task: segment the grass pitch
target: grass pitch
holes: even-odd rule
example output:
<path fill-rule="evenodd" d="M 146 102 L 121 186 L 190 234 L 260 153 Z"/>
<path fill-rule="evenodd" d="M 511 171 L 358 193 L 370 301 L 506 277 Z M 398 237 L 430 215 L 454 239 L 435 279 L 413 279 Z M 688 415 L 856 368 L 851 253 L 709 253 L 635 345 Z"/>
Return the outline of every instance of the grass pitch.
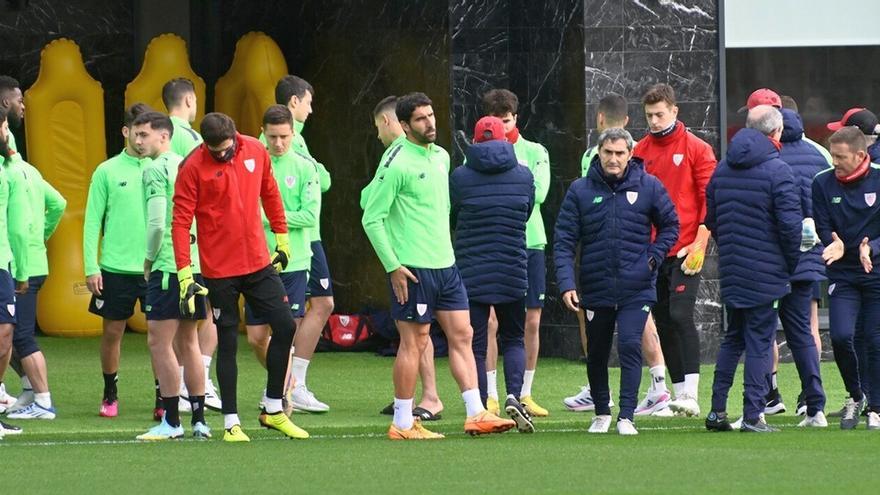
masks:
<path fill-rule="evenodd" d="M 309 387 L 332 408 L 324 415 L 294 414 L 293 421 L 313 434 L 308 441 L 291 441 L 257 426 L 257 404 L 266 379 L 243 338 L 239 347 L 239 412 L 251 444 L 223 444 L 221 415 L 209 411 L 206 417 L 216 436 L 210 441 L 137 442 L 134 437 L 152 426 L 153 383 L 145 336 L 129 334 L 125 337 L 120 373 L 120 416 L 111 420 L 97 415 L 102 386 L 97 339 L 40 338 L 49 363 L 50 383 L 58 416 L 54 421 L 17 421 L 26 433 L 0 439 L 0 459 L 7 481 L 30 493 L 303 493 L 695 493 L 838 493 L 851 490 L 869 492 L 875 489 L 880 432 L 866 432 L 863 422 L 856 431 L 840 432 L 834 419 L 827 430 L 799 430 L 793 409 L 799 387 L 794 365 L 782 364 L 778 380 L 790 412 L 768 419 L 784 431 L 771 435 L 706 433 L 702 419 L 666 418 L 637 419 L 640 436 L 628 438 L 584 433 L 593 414 L 567 412 L 560 399 L 577 391 L 586 378 L 583 364 L 554 359 L 540 360 L 533 391 L 538 402 L 550 410 L 550 417 L 536 419 L 537 433 L 529 436 L 515 432 L 473 439 L 461 433 L 465 410 L 444 358 L 437 361 L 439 385 L 445 407 L 442 420 L 427 426 L 448 436 L 445 440 L 429 442 L 391 442 L 384 436 L 391 418 L 377 414 L 392 398 L 391 359 L 365 354 L 317 354 L 309 370 Z M 844 393 L 835 365 L 825 362 L 822 369 L 830 412 L 840 407 Z M 713 368 L 704 366 L 700 400 L 704 415 L 708 411 Z M 729 411 L 732 417 L 740 413 L 741 387 L 734 387 Z M 18 391 L 17 378 L 8 370 L 6 383 L 11 394 Z M 617 390 L 618 370 L 612 370 L 612 387 Z M 188 427 L 188 414 L 182 413 L 183 424 Z"/>

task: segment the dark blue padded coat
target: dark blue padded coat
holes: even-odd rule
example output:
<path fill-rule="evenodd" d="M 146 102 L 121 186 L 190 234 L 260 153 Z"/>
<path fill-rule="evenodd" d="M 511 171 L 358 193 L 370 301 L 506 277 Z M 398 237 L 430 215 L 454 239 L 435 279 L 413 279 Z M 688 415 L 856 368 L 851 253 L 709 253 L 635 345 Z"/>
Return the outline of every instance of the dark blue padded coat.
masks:
<path fill-rule="evenodd" d="M 678 238 L 679 220 L 665 188 L 657 178 L 647 173 L 640 159 L 631 159 L 621 181 L 609 183 L 601 169 L 600 158 L 595 156 L 585 177 L 575 180 L 569 188 L 563 201 L 555 227 L 554 260 L 560 293 L 575 289 L 575 258 L 577 246 L 580 243 L 580 292 L 581 308 L 610 308 L 633 304 L 653 304 L 656 300 L 656 270 Z M 652 230 L 656 228 L 656 237 L 652 240 Z"/>
<path fill-rule="evenodd" d="M 747 128 L 738 131 L 731 141 L 725 159 L 719 163 L 707 187 L 707 208 L 706 223 L 718 245 L 722 301 L 733 308 L 746 308 L 764 305 L 779 299 L 790 292 L 790 281 L 801 256 L 800 247 L 802 226 L 801 201 L 790 167 L 779 158 L 779 152 L 767 136 L 756 130 Z"/>
<path fill-rule="evenodd" d="M 452 222 L 455 230 L 454 246 L 456 261 L 470 300 L 485 304 L 498 304 L 515 301 L 524 297 L 528 286 L 526 242 L 526 223 L 534 206 L 535 191 L 533 175 L 528 168 L 518 163 L 512 145 L 505 141 L 492 140 L 470 146 L 467 151 L 465 165 L 455 168 L 450 179 L 450 191 Z"/>
<path fill-rule="evenodd" d="M 828 168 L 828 164 L 824 156 L 811 144 L 803 140 L 804 130 L 801 118 L 794 110 L 782 109 L 784 128 L 780 141 L 783 147 L 779 150 L 780 158 L 790 166 L 795 182 L 795 188 L 800 197 L 801 212 L 804 217 L 813 217 L 812 198 L 812 182 L 817 173 Z M 826 279 L 825 272 L 825 265 L 821 257 L 822 245 L 820 244 L 802 255 L 791 281 L 817 281 Z"/>

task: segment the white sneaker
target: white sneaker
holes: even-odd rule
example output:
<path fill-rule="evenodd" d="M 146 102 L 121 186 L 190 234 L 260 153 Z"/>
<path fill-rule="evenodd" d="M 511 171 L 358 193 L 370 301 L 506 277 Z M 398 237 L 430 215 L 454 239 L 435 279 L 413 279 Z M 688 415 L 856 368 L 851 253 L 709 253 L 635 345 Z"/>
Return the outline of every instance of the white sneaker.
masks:
<path fill-rule="evenodd" d="M 291 403 L 295 411 L 301 411 L 317 413 L 321 413 L 329 411 L 329 406 L 321 401 L 317 400 L 313 393 L 304 386 L 296 386 L 291 395 Z"/>
<path fill-rule="evenodd" d="M 638 435 L 638 431 L 635 427 L 633 422 L 627 419 L 619 419 L 617 422 L 617 430 L 620 435 L 627 436 Z"/>
<path fill-rule="evenodd" d="M 216 411 L 220 411 L 222 407 L 222 403 L 219 396 L 216 391 L 215 387 L 210 377 L 206 377 L 205 384 L 205 407 L 212 410 Z"/>
<path fill-rule="evenodd" d="M 667 409 L 671 398 L 670 393 L 666 390 L 662 390 L 655 392 L 649 392 L 646 396 L 637 406 L 634 413 L 637 416 L 644 416 L 651 415 L 655 412 L 663 409 Z"/>
<path fill-rule="evenodd" d="M 7 412 L 11 408 L 16 404 L 17 398 L 8 394 L 5 388 L 5 384 L 0 383 L 0 414 Z"/>
<path fill-rule="evenodd" d="M 798 427 L 809 427 L 824 428 L 828 426 L 827 420 L 824 412 L 820 411 L 813 416 L 806 416 L 798 425 Z"/>
<path fill-rule="evenodd" d="M 192 412 L 192 407 L 189 401 L 188 396 L 180 395 L 179 398 L 179 412 Z"/>
<path fill-rule="evenodd" d="M 610 427 L 611 421 L 611 415 L 599 415 L 594 417 L 590 426 L 587 433 L 607 433 Z"/>
<path fill-rule="evenodd" d="M 9 407 L 6 411 L 7 414 L 19 411 L 25 408 L 34 403 L 35 399 L 34 393 L 32 389 L 24 389 L 18 397 L 13 405 Z"/>
<path fill-rule="evenodd" d="M 567 409 L 574 412 L 582 412 L 595 410 L 595 404 L 592 399 L 590 385 L 581 387 L 581 391 L 576 395 L 564 398 L 563 402 Z M 611 395 L 609 393 L 609 408 L 614 407 L 613 399 L 611 399 Z"/>
<path fill-rule="evenodd" d="M 674 417 L 675 413 L 668 407 L 663 408 L 655 411 L 650 415 L 653 417 L 660 417 L 665 418 Z"/>
<path fill-rule="evenodd" d="M 20 419 L 24 420 L 33 419 L 37 419 L 52 420 L 56 418 L 56 411 L 54 407 L 45 408 L 34 402 L 24 408 L 8 414 L 8 419 Z"/>
<path fill-rule="evenodd" d="M 877 413 L 872 411 L 867 413 L 866 424 L 868 430 L 880 430 L 880 415 Z"/>
<path fill-rule="evenodd" d="M 690 417 L 696 417 L 700 416 L 700 408 L 696 398 L 688 394 L 684 393 L 675 398 L 676 399 L 669 402 L 668 407 L 674 412 Z"/>

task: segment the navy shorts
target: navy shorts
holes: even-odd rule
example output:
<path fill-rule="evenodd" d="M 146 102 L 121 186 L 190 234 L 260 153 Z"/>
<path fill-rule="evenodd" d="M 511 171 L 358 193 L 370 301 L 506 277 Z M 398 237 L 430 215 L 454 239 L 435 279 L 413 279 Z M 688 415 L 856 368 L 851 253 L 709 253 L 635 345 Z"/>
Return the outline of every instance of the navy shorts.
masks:
<path fill-rule="evenodd" d="M 9 271 L 0 268 L 0 324 L 17 324 L 16 313 L 15 283 Z"/>
<path fill-rule="evenodd" d="M 812 293 L 811 300 L 821 300 L 823 297 L 823 287 L 822 289 L 823 281 L 814 281 L 812 284 Z"/>
<path fill-rule="evenodd" d="M 92 295 L 88 311 L 105 319 L 115 321 L 126 320 L 134 314 L 135 301 L 140 300 L 142 312 L 146 305 L 145 299 L 147 290 L 147 283 L 142 274 L 119 274 L 101 270 L 103 281 L 103 291 L 100 297 Z"/>
<path fill-rule="evenodd" d="M 313 254 L 311 261 L 311 267 L 309 273 L 306 297 L 320 297 L 333 296 L 333 289 L 329 266 L 323 246 L 321 241 L 311 241 L 311 247 Z"/>
<path fill-rule="evenodd" d="M 303 318 L 305 311 L 306 287 L 308 283 L 308 270 L 302 270 L 293 272 L 281 273 L 280 277 L 286 291 L 292 315 L 295 318 Z M 245 321 L 246 325 L 262 325 L 269 324 L 267 320 L 254 314 L 249 305 L 245 303 Z"/>
<path fill-rule="evenodd" d="M 526 308 L 531 309 L 544 307 L 545 294 L 546 290 L 546 264 L 545 253 L 543 249 L 527 249 L 528 261 L 528 288 L 526 296 Z"/>
<path fill-rule="evenodd" d="M 150 273 L 147 290 L 145 311 L 147 320 L 172 320 L 176 319 L 199 320 L 207 319 L 206 296 L 195 296 L 195 302 L 196 310 L 193 318 L 185 318 L 181 315 L 179 307 L 180 297 L 179 284 L 176 273 L 170 273 L 156 270 Z M 201 275 L 196 274 L 193 279 L 201 285 L 205 286 Z"/>
<path fill-rule="evenodd" d="M 458 269 L 455 265 L 451 267 L 442 269 L 432 269 L 408 268 L 420 282 L 418 284 L 408 280 L 408 301 L 401 306 L 397 301 L 388 276 L 388 284 L 391 303 L 391 315 L 394 320 L 423 323 L 429 323 L 433 320 L 435 311 L 469 310 L 469 304 L 467 294 Z"/>

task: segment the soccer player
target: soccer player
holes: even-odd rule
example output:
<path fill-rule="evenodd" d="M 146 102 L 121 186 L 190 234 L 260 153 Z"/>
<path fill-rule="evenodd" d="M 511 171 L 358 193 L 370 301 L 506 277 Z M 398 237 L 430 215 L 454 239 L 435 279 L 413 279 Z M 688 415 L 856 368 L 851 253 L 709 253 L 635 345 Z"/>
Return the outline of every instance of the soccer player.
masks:
<path fill-rule="evenodd" d="M 27 275 L 27 238 L 28 220 L 27 203 L 21 187 L 11 181 L 9 175 L 12 153 L 7 144 L 8 128 L 6 110 L 0 107 L 0 118 L 3 122 L 0 126 L 0 182 L 0 356 L 10 356 L 14 329 L 16 324 L 15 305 L 16 293 L 21 294 L 27 291 L 28 286 Z M 0 421 L 0 436 L 21 434 L 22 428 Z M 0 374 L 4 373 L 7 363 L 4 359 L 0 364 Z M 17 274 L 13 275 L 9 270 L 14 261 Z"/>
<path fill-rule="evenodd" d="M 29 393 L 23 392 L 7 412 L 10 419 L 54 419 L 56 415 L 48 385 L 46 360 L 35 338 L 36 310 L 37 295 L 48 275 L 48 265 L 45 242 L 56 229 L 66 206 L 66 201 L 42 176 L 37 169 L 22 159 L 20 155 L 12 151 L 7 172 L 11 183 L 24 190 L 27 198 L 26 210 L 30 227 L 27 232 L 27 274 L 28 278 L 27 291 L 17 295 L 15 305 L 17 322 L 13 334 L 13 348 L 24 372 L 22 379 L 23 387 L 30 389 Z M 2 125 L 7 124 L 3 118 Z"/>
<path fill-rule="evenodd" d="M 419 420 L 413 418 L 412 408 L 420 358 L 429 337 L 430 323 L 435 317 L 446 334 L 449 344 L 450 368 L 461 390 L 466 409 L 465 431 L 470 434 L 503 432 L 515 426 L 514 421 L 500 418 L 486 411 L 480 399 L 474 358 L 471 347 L 472 333 L 469 319 L 467 295 L 455 262 L 449 230 L 449 154 L 436 144 L 436 123 L 431 101 L 424 93 L 411 93 L 398 100 L 396 114 L 406 135 L 399 150 L 379 168 L 366 202 L 362 222 L 366 233 L 389 277 L 392 317 L 396 320 L 401 339 L 394 367 L 395 404 L 394 418 L 388 432 L 390 439 L 432 439 L 443 437 L 424 428 Z"/>
<path fill-rule="evenodd" d="M 649 368 L 652 379 L 646 397 L 636 406 L 635 415 L 672 416 L 672 412 L 668 407 L 670 396 L 665 380 L 666 368 L 653 316 L 648 316 L 642 338 L 642 351 Z M 621 95 L 609 94 L 600 99 L 596 117 L 596 128 L 600 134 L 609 128 L 625 128 L 629 121 L 626 100 Z M 594 410 L 595 406 L 590 392 L 589 383 L 581 388 L 581 391 L 573 396 L 563 399 L 563 403 L 569 410 L 577 412 Z M 581 161 L 582 177 L 586 177 L 591 163 L 598 155 L 598 146 L 591 146 L 584 154 Z"/>
<path fill-rule="evenodd" d="M 223 439 L 230 442 L 247 442 L 250 438 L 242 431 L 237 411 L 237 368 L 236 359 L 239 317 L 238 299 L 241 294 L 257 315 L 266 318 L 273 332 L 267 353 L 267 378 L 265 408 L 258 418 L 262 426 L 279 431 L 291 438 L 308 438 L 308 433 L 294 425 L 283 412 L 282 400 L 287 361 L 295 327 L 283 285 L 277 272 L 284 268 L 291 256 L 283 206 L 266 149 L 260 142 L 237 132 L 233 120 L 222 113 L 210 113 L 203 119 L 200 129 L 204 142 L 185 159 L 179 170 L 173 201 L 172 239 L 180 289 L 180 303 L 186 314 L 195 312 L 195 295 L 204 289 L 193 280 L 190 255 L 190 231 L 194 217 L 197 223 L 197 239 L 202 270 L 218 332 L 217 374 L 221 391 L 225 433 Z M 275 234 L 276 250 L 271 260 L 267 251 L 260 210 L 261 205 Z"/>
<path fill-rule="evenodd" d="M 293 116 L 285 105 L 271 105 L 264 114 L 262 132 L 267 142 L 273 173 L 281 194 L 290 242 L 291 258 L 280 276 L 285 288 L 289 308 L 298 328 L 305 313 L 305 295 L 312 255 L 308 233 L 317 221 L 320 204 L 320 188 L 314 162 L 307 157 L 291 149 L 294 133 Z M 250 305 L 245 305 L 245 311 L 248 339 L 260 362 L 265 366 L 270 336 L 270 329 L 266 318 L 255 315 Z M 276 245 L 270 231 L 270 224 L 264 219 L 263 225 L 268 243 L 268 253 L 274 253 Z"/>
<path fill-rule="evenodd" d="M 171 119 L 159 112 L 145 112 L 132 122 L 129 138 L 140 157 L 144 158 L 143 186 L 146 216 L 146 245 L 143 273 L 148 282 L 146 298 L 146 315 L 148 327 L 148 340 L 154 370 L 158 379 L 163 403 L 164 416 L 159 424 L 137 438 L 141 440 L 164 440 L 182 438 L 184 433 L 179 414 L 179 364 L 183 365 L 192 415 L 193 437 L 205 439 L 210 438 L 211 433 L 204 419 L 204 373 L 198 349 L 197 320 L 206 318 L 204 295 L 198 295 L 194 315 L 182 315 L 178 299 L 179 290 L 171 236 L 172 197 L 181 157 L 169 150 L 174 128 Z M 175 354 L 175 343 L 181 363 Z"/>
<path fill-rule="evenodd" d="M 6 110 L 8 127 L 13 127 L 17 129 L 21 127 L 24 118 L 25 106 L 23 100 L 23 94 L 18 81 L 11 76 L 0 76 L 0 109 Z M 17 147 L 14 135 L 7 128 L 7 147 L 12 151 L 17 151 Z"/>
<path fill-rule="evenodd" d="M 673 385 L 675 397 L 668 405 L 676 413 L 697 417 L 700 413 L 698 398 L 700 355 L 699 337 L 694 320 L 694 313 L 705 253 L 711 233 L 702 223 L 705 212 L 705 188 L 717 163 L 711 146 L 694 135 L 677 119 L 678 109 L 673 88 L 661 83 L 651 87 L 644 95 L 642 101 L 649 132 L 635 147 L 634 156 L 643 160 L 647 172 L 655 176 L 662 182 L 674 204 L 680 221 L 680 236 L 658 268 L 657 287 L 657 301 L 653 312 L 663 353 Z"/>
<path fill-rule="evenodd" d="M 419 361 L 419 375 L 421 379 L 422 391 L 421 399 L 417 406 L 413 408 L 413 415 L 424 421 L 440 420 L 443 404 L 437 392 L 433 342 L 429 337 Z M 374 109 L 373 114 L 374 124 L 377 130 L 377 137 L 386 149 L 380 161 L 379 170 L 391 155 L 398 153 L 406 137 L 395 112 L 398 96 L 388 96 L 379 102 Z M 362 192 L 360 202 L 361 209 L 365 208 L 372 182 Z M 395 410 L 393 401 L 381 411 L 382 414 L 393 415 Z"/>
<path fill-rule="evenodd" d="M 740 130 L 731 140 L 725 160 L 719 163 L 707 187 L 705 224 L 717 239 L 722 300 L 726 307 L 727 329 L 717 356 L 713 385 L 711 412 L 706 416 L 705 425 L 709 431 L 731 431 L 726 411 L 728 396 L 740 358 L 745 350 L 744 369 L 743 420 L 739 431 L 761 433 L 779 431 L 765 423 L 763 415 L 772 360 L 772 351 L 777 325 L 779 302 L 791 292 L 791 280 L 801 257 L 802 221 L 801 203 L 790 167 L 779 158 L 779 141 L 783 128 L 783 120 L 779 110 L 769 105 L 759 105 L 749 111 L 745 129 Z M 811 341 L 804 328 L 801 336 Z"/>
<path fill-rule="evenodd" d="M 143 251 L 146 244 L 143 199 L 143 173 L 141 161 L 129 138 L 131 124 L 137 116 L 151 110 L 146 105 L 138 103 L 126 110 L 121 133 L 127 142 L 122 152 L 98 165 L 92 176 L 87 199 L 84 222 L 83 249 L 86 284 L 92 295 L 88 311 L 101 317 L 103 330 L 100 353 L 104 383 L 103 396 L 99 414 L 103 417 L 116 417 L 118 413 L 117 378 L 122 339 L 128 318 L 133 315 L 135 302 L 140 299 L 142 311 L 145 306 L 146 282 L 143 276 Z M 100 259 L 98 256 L 100 239 Z"/>
<path fill-rule="evenodd" d="M 608 364 L 615 326 L 618 330 L 617 344 L 621 367 L 619 410 L 616 429 L 620 435 L 636 435 L 634 416 L 641 377 L 641 343 L 646 321 L 657 296 L 654 286 L 659 266 L 678 235 L 678 218 L 666 190 L 658 179 L 646 173 L 639 159 L 633 159 L 633 140 L 627 130 L 610 127 L 598 137 L 599 159 L 592 161 L 587 177 L 574 181 L 567 191 L 555 227 L 554 258 L 558 283 L 565 307 L 575 312 L 585 310 L 587 341 L 587 372 L 592 388 L 596 414 L 589 429 L 589 433 L 606 433 L 611 425 Z M 575 282 L 575 257 L 580 243 L 580 291 Z"/>
<path fill-rule="evenodd" d="M 332 282 L 328 263 L 321 239 L 320 228 L 320 202 L 319 215 L 316 225 L 308 229 L 312 258 L 306 295 L 309 300 L 309 308 L 295 336 L 293 357 L 291 363 L 295 386 L 291 395 L 291 401 L 295 410 L 320 413 L 329 411 L 329 406 L 317 399 L 307 386 L 306 381 L 308 368 L 321 333 L 334 307 Z M 312 112 L 313 87 L 305 80 L 297 76 L 287 75 L 278 82 L 275 89 L 276 103 L 288 106 L 294 118 L 294 136 L 291 149 L 312 160 L 319 178 L 321 193 L 327 192 L 331 185 L 330 174 L 323 165 L 312 157 L 302 133 L 306 121 Z"/>
<path fill-rule="evenodd" d="M 170 150 L 181 157 L 185 157 L 202 142 L 202 138 L 191 126 L 196 119 L 198 102 L 193 82 L 186 78 L 178 78 L 168 81 L 162 88 L 162 99 L 174 127 L 174 131 L 171 137 Z M 221 401 L 217 395 L 215 387 L 210 377 L 210 367 L 217 342 L 217 331 L 212 319 L 207 318 L 199 321 L 199 328 L 198 332 L 199 346 L 205 371 L 205 406 L 210 409 L 219 411 L 221 407 Z M 192 259 L 194 275 L 201 275 L 201 269 L 197 254 L 197 244 L 195 240 L 195 227 L 192 232 Z M 185 409 L 188 404 L 185 384 L 181 381 L 181 406 Z"/>
<path fill-rule="evenodd" d="M 512 144 L 506 141 L 503 122 L 497 117 L 483 117 L 475 124 L 474 143 L 467 149 L 465 164 L 453 171 L 450 180 L 451 212 L 455 231 L 455 255 L 468 296 L 473 333 L 473 348 L 482 401 L 487 399 L 487 386 L 485 370 L 489 311 L 494 307 L 499 326 L 507 392 L 505 411 L 516 423 L 520 432 L 533 433 L 535 428 L 529 415 L 519 400 L 525 367 L 524 330 L 526 310 L 525 297 L 528 287 L 526 243 L 526 225 L 535 201 L 534 178 L 528 168 L 519 166 Z"/>
<path fill-rule="evenodd" d="M 880 168 L 870 162 L 864 133 L 856 127 L 845 127 L 836 131 L 829 139 L 834 168 L 819 173 L 812 183 L 813 211 L 818 235 L 825 247 L 822 254 L 829 282 L 829 320 L 834 356 L 848 394 L 840 421 L 841 429 L 853 429 L 858 425 L 860 410 L 868 402 L 867 429 L 880 429 L 880 393 L 865 394 L 863 389 L 880 390 L 880 325 L 880 307 L 876 304 L 880 295 L 880 260 L 880 203 L 876 200 L 880 185 Z M 857 321 L 861 324 L 864 337 L 861 344 L 865 346 L 870 366 L 866 373 L 867 384 L 861 383 L 859 369 L 863 364 L 858 358 L 854 343 Z"/>
<path fill-rule="evenodd" d="M 529 286 L 526 302 L 527 310 L 525 332 L 526 364 L 520 400 L 532 416 L 543 417 L 549 414 L 547 410 L 539 405 L 532 397 L 532 386 L 536 370 L 540 340 L 539 333 L 541 316 L 546 290 L 546 262 L 544 250 L 547 242 L 541 210 L 541 206 L 547 197 L 550 183 L 550 167 L 548 152 L 541 144 L 530 141 L 521 136 L 517 125 L 518 97 L 507 89 L 493 89 L 485 94 L 482 101 L 484 115 L 499 117 L 504 123 L 507 140 L 513 145 L 518 161 L 529 168 L 535 179 L 535 205 L 527 225 L 527 242 Z M 497 380 L 496 362 L 487 363 L 487 372 L 491 374 L 489 381 L 493 383 Z M 489 354 L 496 356 L 497 362 L 497 347 L 495 335 L 489 335 L 489 341 L 493 347 Z M 489 404 L 494 410 L 498 404 Z M 497 389 L 494 394 L 497 400 Z"/>

